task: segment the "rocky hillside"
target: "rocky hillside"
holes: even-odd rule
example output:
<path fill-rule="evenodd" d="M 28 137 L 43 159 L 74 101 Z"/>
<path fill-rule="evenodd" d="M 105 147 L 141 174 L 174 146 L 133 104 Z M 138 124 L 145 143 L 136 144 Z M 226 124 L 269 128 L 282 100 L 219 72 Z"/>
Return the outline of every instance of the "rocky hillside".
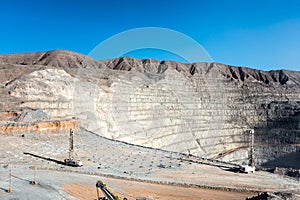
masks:
<path fill-rule="evenodd" d="M 200 63 L 186 64 L 170 61 L 160 61 L 148 59 L 141 60 L 127 57 L 101 61 L 97 61 L 83 55 L 67 51 L 48 51 L 50 52 L 7 55 L 0 55 L 0 82 L 1 86 L 0 109 L 0 132 L 7 134 L 23 134 L 29 131 L 40 133 L 47 131 L 65 131 L 74 126 L 84 128 L 106 137 L 113 139 L 150 147 L 193 154 L 205 157 L 240 163 L 247 162 L 249 136 L 247 130 L 255 129 L 255 158 L 257 163 L 266 167 L 287 167 L 300 168 L 300 72 L 283 70 L 271 71 L 267 72 L 243 67 L 237 67 L 214 63 Z M 21 116 L 27 116 L 25 120 L 19 120 Z M 37 110 L 40 117 L 36 117 Z"/>

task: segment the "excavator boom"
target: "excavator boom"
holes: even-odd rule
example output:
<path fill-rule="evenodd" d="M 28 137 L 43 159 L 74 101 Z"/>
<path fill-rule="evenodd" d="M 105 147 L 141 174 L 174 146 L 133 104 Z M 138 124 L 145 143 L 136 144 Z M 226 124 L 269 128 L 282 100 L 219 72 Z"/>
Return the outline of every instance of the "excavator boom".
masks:
<path fill-rule="evenodd" d="M 97 194 L 98 196 L 97 195 L 98 200 L 122 200 L 122 198 L 115 194 L 111 191 L 108 188 L 104 182 L 99 180 L 98 182 L 97 180 L 96 186 L 97 190 Z M 106 197 L 99 197 L 99 188 L 105 196 Z M 123 200 L 127 200 L 127 198 L 123 198 Z"/>

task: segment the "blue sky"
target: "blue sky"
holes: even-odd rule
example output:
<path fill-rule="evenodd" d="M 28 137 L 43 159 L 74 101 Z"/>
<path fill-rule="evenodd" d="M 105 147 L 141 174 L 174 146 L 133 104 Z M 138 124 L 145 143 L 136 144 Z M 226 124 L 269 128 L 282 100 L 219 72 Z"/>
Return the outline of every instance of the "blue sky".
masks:
<path fill-rule="evenodd" d="M 55 0 L 49 1 L 32 0 L 24 1 L 7 0 L 0 3 L 0 22 L 1 26 L 0 33 L 0 54 L 42 51 L 57 49 L 64 49 L 87 54 L 100 43 L 111 36 L 130 29 L 145 27 L 159 27 L 171 29 L 182 33 L 194 39 L 205 48 L 214 61 L 232 65 L 251 67 L 264 70 L 279 69 L 288 69 L 300 71 L 300 1 L 296 0 L 207 0 L 154 0 L 150 1 L 142 0 L 118 0 L 80 1 L 76 0 L 62 1 Z M 182 61 L 179 57 L 169 52 L 145 49 L 144 51 L 131 52 L 126 55 L 143 58 L 148 57 L 159 59 L 169 59 Z"/>

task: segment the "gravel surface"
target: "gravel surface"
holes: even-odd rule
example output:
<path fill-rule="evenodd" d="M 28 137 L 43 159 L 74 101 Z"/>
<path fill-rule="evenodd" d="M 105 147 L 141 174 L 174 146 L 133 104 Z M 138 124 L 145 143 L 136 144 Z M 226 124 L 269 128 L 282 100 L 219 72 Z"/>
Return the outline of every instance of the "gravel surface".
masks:
<path fill-rule="evenodd" d="M 0 170 L 1 174 L 0 183 L 0 198 L 9 199 L 13 198 L 22 199 L 24 195 L 30 199 L 64 199 L 69 199 L 76 198 L 63 191 L 60 184 L 73 184 L 94 185 L 96 179 L 100 177 L 106 180 L 110 178 L 121 178 L 127 181 L 131 180 L 135 180 L 141 181 L 147 184 L 157 183 L 162 184 L 169 184 L 174 187 L 181 186 L 208 188 L 222 190 L 229 190 L 233 192 L 257 192 L 261 191 L 276 192 L 280 191 L 300 194 L 299 184 L 299 179 L 290 178 L 282 175 L 259 171 L 253 174 L 238 173 L 230 171 L 226 167 L 227 163 L 214 163 L 208 160 L 177 153 L 170 152 L 136 146 L 116 141 L 109 140 L 87 131 L 83 130 L 75 133 L 74 142 L 76 153 L 76 158 L 82 160 L 85 166 L 76 168 L 59 164 L 68 156 L 69 134 L 48 134 L 0 135 Z M 36 186 L 27 184 L 33 177 L 33 167 L 35 164 L 39 171 L 38 179 L 41 185 Z M 14 191 L 12 196 L 4 191 L 8 188 L 9 181 L 8 176 L 10 167 L 13 175 Z M 132 190 L 126 189 L 127 194 L 134 194 L 135 189 L 132 186 Z M 89 174 L 95 178 L 84 181 Z M 35 192 L 36 187 L 40 188 L 39 193 Z"/>

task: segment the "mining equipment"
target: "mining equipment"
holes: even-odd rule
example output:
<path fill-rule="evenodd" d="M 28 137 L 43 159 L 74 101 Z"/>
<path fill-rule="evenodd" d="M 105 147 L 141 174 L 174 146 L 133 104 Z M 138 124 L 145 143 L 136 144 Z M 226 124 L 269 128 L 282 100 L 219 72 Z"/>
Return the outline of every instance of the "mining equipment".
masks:
<path fill-rule="evenodd" d="M 69 158 L 65 159 L 64 161 L 65 165 L 71 166 L 74 167 L 79 167 L 83 166 L 83 165 L 82 161 L 78 160 L 75 160 L 74 157 L 74 140 L 73 142 L 74 133 L 73 129 L 70 129 L 70 133 L 69 146 Z"/>
<path fill-rule="evenodd" d="M 123 198 L 114 193 L 111 189 L 108 188 L 106 184 L 102 181 L 98 180 L 96 184 L 97 194 L 97 200 L 127 200 L 126 196 L 125 198 L 124 196 Z M 100 189 L 102 192 L 105 196 L 106 197 L 100 197 Z"/>
<path fill-rule="evenodd" d="M 249 134 L 250 139 L 249 140 L 249 145 L 250 149 L 249 156 L 249 164 L 247 165 L 241 165 L 239 169 L 242 172 L 247 173 L 251 172 L 254 173 L 255 171 L 254 153 L 254 131 L 255 130 L 251 129 L 247 131 Z"/>

